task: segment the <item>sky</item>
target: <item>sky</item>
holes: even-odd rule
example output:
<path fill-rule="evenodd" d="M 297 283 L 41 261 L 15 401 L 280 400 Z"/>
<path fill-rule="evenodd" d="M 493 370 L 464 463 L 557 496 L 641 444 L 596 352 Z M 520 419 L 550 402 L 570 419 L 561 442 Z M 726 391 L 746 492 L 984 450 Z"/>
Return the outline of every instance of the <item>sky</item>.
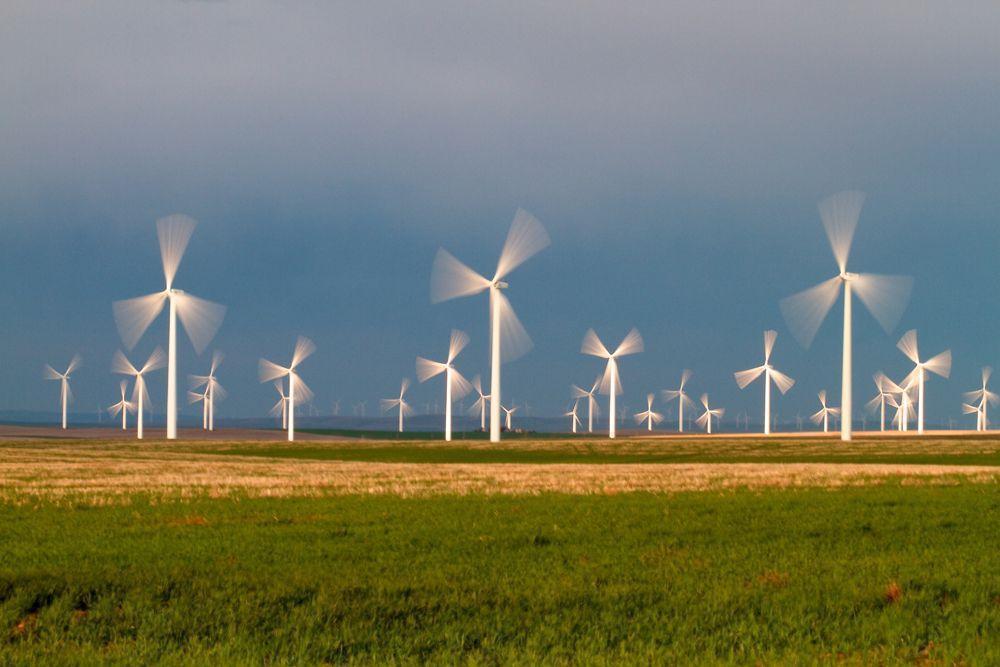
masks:
<path fill-rule="evenodd" d="M 779 331 L 773 363 L 798 382 L 773 408 L 783 418 L 814 412 L 820 388 L 839 404 L 840 326 L 838 306 L 807 351 L 793 339 L 779 311 L 779 300 L 838 273 L 815 206 L 824 196 L 850 188 L 868 192 L 851 256 L 852 270 L 913 275 L 914 294 L 898 328 L 887 335 L 866 312 L 855 315 L 855 404 L 874 393 L 870 375 L 880 369 L 899 379 L 911 366 L 894 344 L 906 329 L 917 328 L 923 354 L 954 351 L 952 379 L 928 382 L 928 419 L 961 419 L 961 392 L 977 386 L 980 366 L 1000 364 L 995 289 L 1000 207 L 1000 7 L 993 3 L 938 4 L 913 2 L 591 3 L 77 2 L 12 1 L 0 5 L 0 279 L 0 410 L 55 410 L 59 388 L 41 379 L 42 364 L 64 365 L 78 351 L 85 360 L 74 381 L 75 410 L 94 412 L 118 399 L 109 361 L 120 344 L 110 303 L 163 289 L 154 221 L 177 211 L 199 220 L 175 286 L 229 307 L 213 346 L 227 355 L 219 378 L 231 393 L 219 416 L 263 416 L 273 403 L 274 389 L 257 381 L 257 358 L 284 360 L 301 333 L 319 348 L 301 369 L 321 411 L 393 395 L 418 356 L 444 356 L 450 328 L 466 330 L 473 341 L 456 363 L 465 375 L 488 374 L 486 297 L 430 304 L 429 273 L 438 246 L 490 276 L 515 210 L 523 206 L 545 224 L 553 244 L 511 275 L 508 295 L 536 347 L 503 370 L 505 402 L 528 403 L 533 414 L 559 414 L 567 408 L 570 383 L 591 383 L 602 363 L 578 352 L 584 332 L 592 326 L 611 347 L 635 325 L 646 340 L 646 352 L 621 362 L 625 404 L 637 411 L 646 393 L 674 386 L 683 368 L 695 371 L 690 389 L 731 411 L 760 415 L 763 401 L 759 383 L 740 392 L 731 373 L 761 363 L 763 330 Z M 181 374 L 205 372 L 211 352 L 198 357 L 186 339 L 179 348 Z M 134 350 L 136 360 L 166 340 L 166 319 L 159 319 Z M 443 382 L 436 378 L 411 390 L 414 405 L 443 400 Z M 150 378 L 153 401 L 164 402 L 165 378 Z"/>

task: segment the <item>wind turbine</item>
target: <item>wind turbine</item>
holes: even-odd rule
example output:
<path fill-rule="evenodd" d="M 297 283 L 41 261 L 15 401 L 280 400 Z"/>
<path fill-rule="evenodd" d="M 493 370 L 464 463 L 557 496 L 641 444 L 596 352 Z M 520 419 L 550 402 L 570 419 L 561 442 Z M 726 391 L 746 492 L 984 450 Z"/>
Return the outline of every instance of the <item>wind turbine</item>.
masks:
<path fill-rule="evenodd" d="M 769 362 L 777 335 L 776 331 L 767 329 L 764 333 L 764 365 L 755 368 L 734 373 L 736 382 L 741 390 L 745 388 L 763 374 L 765 387 L 764 400 L 764 434 L 768 435 L 771 431 L 771 384 L 772 380 L 783 396 L 794 385 L 795 381 L 786 375 L 776 370 Z"/>
<path fill-rule="evenodd" d="M 654 399 L 654 394 L 650 392 L 647 396 L 647 410 L 633 415 L 637 423 L 647 422 L 647 430 L 652 432 L 654 423 L 659 424 L 663 419 L 663 415 L 652 410 L 652 406 Z"/>
<path fill-rule="evenodd" d="M 398 398 L 386 399 L 381 399 L 380 402 L 381 409 L 385 412 L 398 407 L 398 433 L 404 432 L 404 416 L 409 415 L 412 411 L 410 405 L 405 401 L 404 397 L 409 387 L 410 381 L 408 378 L 404 378 L 401 382 L 400 392 Z"/>
<path fill-rule="evenodd" d="M 190 391 L 187 392 L 189 403 L 194 404 L 198 402 L 202 402 L 203 420 L 203 430 L 208 430 L 208 415 L 209 393 L 207 388 L 201 393 Z"/>
<path fill-rule="evenodd" d="M 892 407 L 898 407 L 891 404 L 896 402 L 891 400 L 894 395 L 902 392 L 902 389 L 886 376 L 883 372 L 879 371 L 873 377 L 878 393 L 866 404 L 866 408 L 872 412 L 878 411 L 880 415 L 880 429 L 883 433 L 886 429 L 885 428 L 886 405 L 888 404 Z"/>
<path fill-rule="evenodd" d="M 516 405 L 508 408 L 501 406 L 501 409 L 504 411 L 506 419 L 506 429 L 508 432 L 512 432 L 512 417 L 513 413 L 517 411 L 518 407 Z"/>
<path fill-rule="evenodd" d="M 674 390 L 664 390 L 662 393 L 667 402 L 677 399 L 679 403 L 678 408 L 678 432 L 683 433 L 684 429 L 684 407 L 685 403 L 694 408 L 694 402 L 684 391 L 686 384 L 693 375 L 691 370 L 685 369 L 682 373 L 679 388 Z"/>
<path fill-rule="evenodd" d="M 446 381 L 445 396 L 445 441 L 452 441 L 452 402 L 468 394 L 471 389 L 471 384 L 453 367 L 454 360 L 469 342 L 469 337 L 464 332 L 452 329 L 450 338 L 447 362 L 432 361 L 421 357 L 416 358 L 416 373 L 418 380 L 422 383 L 444 372 Z"/>
<path fill-rule="evenodd" d="M 134 410 L 134 404 L 130 402 L 126 399 L 127 381 L 121 379 L 120 384 L 121 398 L 119 402 L 108 407 L 108 411 L 112 416 L 116 416 L 120 413 L 122 417 L 122 430 L 127 431 L 127 413 Z"/>
<path fill-rule="evenodd" d="M 194 296 L 173 287 L 174 279 L 196 223 L 194 219 L 184 215 L 171 215 L 156 222 L 166 289 L 157 293 L 113 303 L 113 310 L 120 334 L 127 349 L 131 350 L 169 302 L 168 346 L 167 439 L 177 438 L 177 360 L 176 321 L 178 316 L 196 351 L 200 355 L 216 333 L 225 315 L 225 307 Z"/>
<path fill-rule="evenodd" d="M 837 193 L 819 203 L 819 210 L 839 271 L 838 275 L 816 286 L 782 300 L 781 309 L 793 333 L 804 347 L 809 347 L 820 325 L 843 291 L 844 299 L 842 378 L 841 408 L 843 417 L 841 423 L 841 440 L 851 440 L 852 430 L 852 294 L 858 296 L 886 332 L 891 331 L 904 310 L 912 288 L 912 279 L 908 277 L 851 273 L 847 271 L 847 263 L 855 230 L 865 198 L 864 193 L 853 191 Z"/>
<path fill-rule="evenodd" d="M 616 395 L 621 392 L 621 385 L 618 372 L 617 361 L 619 357 L 642 352 L 644 348 L 643 340 L 637 329 L 633 328 L 626 336 L 614 352 L 610 352 L 597 336 L 593 329 L 589 329 L 585 334 L 581 348 L 581 353 L 608 359 L 605 372 L 601 380 L 600 389 L 601 393 L 609 394 L 609 438 L 614 439 L 616 435 Z"/>
<path fill-rule="evenodd" d="M 706 428 L 707 435 L 712 433 L 712 418 L 721 419 L 725 412 L 724 408 L 710 408 L 708 393 L 703 393 L 700 400 L 706 410 L 696 420 L 697 424 Z"/>
<path fill-rule="evenodd" d="M 475 416 L 478 412 L 480 419 L 480 430 L 485 432 L 486 428 L 486 407 L 491 397 L 483 393 L 480 376 L 478 374 L 473 378 L 472 387 L 478 396 L 477 400 L 473 403 L 469 410 L 469 414 Z"/>
<path fill-rule="evenodd" d="M 272 408 L 269 413 L 276 418 L 280 414 L 282 422 L 282 429 L 287 430 L 287 421 L 288 409 L 287 396 L 284 390 L 283 380 L 279 379 L 274 381 L 275 388 L 279 396 L 279 400 Z"/>
<path fill-rule="evenodd" d="M 62 418 L 61 421 L 61 426 L 63 430 L 67 430 L 67 412 L 68 404 L 72 399 L 72 393 L 69 386 L 69 379 L 72 373 L 81 365 L 82 360 L 78 354 L 75 354 L 63 373 L 57 372 L 50 364 L 43 367 L 43 377 L 48 380 L 56 380 L 60 381 L 60 398 Z"/>
<path fill-rule="evenodd" d="M 576 434 L 578 430 L 578 426 L 582 423 L 577 413 L 579 404 L 579 399 L 574 400 L 572 409 L 568 412 L 567 412 L 562 415 L 571 418 L 571 425 L 572 433 Z"/>
<path fill-rule="evenodd" d="M 949 378 L 952 362 L 951 350 L 947 350 L 921 363 L 919 356 L 916 330 L 910 330 L 903 335 L 897 344 L 898 348 L 915 364 L 915 368 L 910 374 L 916 381 L 918 392 L 918 434 L 924 434 L 924 385 L 927 371 L 945 378 Z"/>
<path fill-rule="evenodd" d="M 133 376 L 135 380 L 132 399 L 136 405 L 137 421 L 137 439 L 144 439 L 144 411 L 149 409 L 147 405 L 149 396 L 145 380 L 145 374 L 161 368 L 165 365 L 165 356 L 161 347 L 156 347 L 144 365 L 139 370 L 127 359 L 122 351 L 117 350 L 112 360 L 111 368 L 113 373 Z"/>
<path fill-rule="evenodd" d="M 294 441 L 295 419 L 295 404 L 300 403 L 308 403 L 313 398 L 313 393 L 300 377 L 297 371 L 298 366 L 315 351 L 315 345 L 309 338 L 298 336 L 289 367 L 284 367 L 264 359 L 259 359 L 259 378 L 261 382 L 270 382 L 288 376 L 287 411 L 287 432 L 288 441 Z"/>
<path fill-rule="evenodd" d="M 988 383 L 992 373 L 992 368 L 987 366 L 982 369 L 982 381 L 980 389 L 965 393 L 964 396 L 968 401 L 979 401 L 975 406 L 977 414 L 977 431 L 986 431 L 988 427 L 987 409 L 989 404 L 996 405 L 1000 404 L 1000 396 L 988 389 Z"/>
<path fill-rule="evenodd" d="M 455 298 L 474 295 L 489 290 L 491 365 L 490 408 L 490 442 L 499 442 L 501 430 L 500 421 L 501 392 L 500 373 L 501 363 L 512 361 L 530 350 L 532 342 L 502 291 L 509 287 L 504 279 L 517 267 L 550 244 L 550 238 L 540 222 L 529 213 L 520 208 L 516 213 L 501 253 L 493 278 L 488 279 L 474 271 L 443 249 L 439 249 L 433 264 L 430 289 L 432 304 Z"/>
<path fill-rule="evenodd" d="M 571 385 L 571 390 L 572 398 L 577 399 L 581 399 L 586 398 L 588 405 L 588 433 L 593 433 L 593 420 L 595 415 L 599 415 L 599 407 L 595 395 L 600 385 L 601 379 L 599 376 L 595 380 L 590 390 L 587 391 L 576 385 Z"/>
<path fill-rule="evenodd" d="M 226 395 L 225 389 L 221 385 L 218 380 L 216 373 L 223 360 L 223 354 L 218 351 L 214 351 L 212 358 L 209 374 L 204 376 L 192 375 L 189 378 L 192 390 L 204 386 L 206 389 L 207 430 L 214 431 L 214 405 L 217 400 L 224 400 Z"/>
<path fill-rule="evenodd" d="M 810 418 L 814 423 L 818 424 L 822 422 L 824 433 L 829 433 L 829 417 L 838 415 L 841 411 L 837 408 L 827 406 L 827 394 L 826 390 L 821 390 L 818 394 L 819 401 L 821 405 L 821 409 L 817 412 L 813 414 Z"/>

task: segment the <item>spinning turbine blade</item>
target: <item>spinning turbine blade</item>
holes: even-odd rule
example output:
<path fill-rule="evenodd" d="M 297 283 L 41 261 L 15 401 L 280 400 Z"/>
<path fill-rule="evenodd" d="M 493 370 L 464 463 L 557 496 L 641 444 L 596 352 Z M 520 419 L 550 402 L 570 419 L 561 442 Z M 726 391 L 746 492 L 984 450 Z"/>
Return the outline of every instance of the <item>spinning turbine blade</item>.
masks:
<path fill-rule="evenodd" d="M 315 344 L 310 339 L 300 335 L 297 339 L 290 366 L 291 370 L 295 368 L 315 352 L 316 348 Z"/>
<path fill-rule="evenodd" d="M 295 379 L 295 404 L 301 404 L 308 403 L 312 401 L 314 397 L 314 393 L 306 383 L 302 379 L 299 375 L 293 373 L 291 374 Z"/>
<path fill-rule="evenodd" d="M 451 375 L 452 395 L 452 402 L 457 401 L 469 394 L 472 389 L 472 385 L 456 370 L 452 369 Z"/>
<path fill-rule="evenodd" d="M 217 350 L 213 352 L 211 366 L 210 371 L 210 375 L 214 376 L 216 373 L 224 358 L 223 353 Z"/>
<path fill-rule="evenodd" d="M 832 250 L 841 272 L 845 272 L 853 237 L 866 196 L 863 192 L 855 191 L 845 191 L 831 196 L 821 202 L 818 207 Z"/>
<path fill-rule="evenodd" d="M 131 350 L 156 318 L 162 311 L 166 303 L 168 296 L 166 292 L 161 292 L 154 294 L 113 302 L 113 313 L 121 338 L 127 349 Z"/>
<path fill-rule="evenodd" d="M 518 266 L 534 255 L 541 251 L 551 243 L 550 237 L 537 219 L 525 210 L 519 208 L 516 213 L 499 259 L 494 280 L 501 279 L 510 273 Z"/>
<path fill-rule="evenodd" d="M 189 241 L 196 225 L 196 221 L 188 216 L 179 214 L 175 214 L 159 219 L 156 224 L 162 263 L 167 289 L 171 288 L 176 273 Z"/>
<path fill-rule="evenodd" d="M 64 374 L 66 376 L 70 375 L 82 364 L 82 359 L 79 354 L 75 354 L 71 360 Z"/>
<path fill-rule="evenodd" d="M 773 330 L 769 330 L 764 332 L 765 365 L 769 361 L 777 336 L 777 332 Z"/>
<path fill-rule="evenodd" d="M 185 292 L 174 291 L 174 296 L 177 314 L 195 349 L 200 354 L 205 349 L 220 327 L 226 311 L 226 307 L 194 296 Z"/>
<path fill-rule="evenodd" d="M 456 298 L 476 294 L 490 288 L 490 281 L 464 264 L 443 248 L 438 250 L 433 263 L 432 269 L 430 290 L 432 303 L 437 303 Z"/>
<path fill-rule="evenodd" d="M 139 372 L 141 373 L 145 373 L 160 369 L 166 366 L 167 360 L 166 355 L 161 347 L 157 346 L 151 354 L 147 361 Z M 133 375 L 135 370 L 133 366 Z"/>
<path fill-rule="evenodd" d="M 907 305 L 912 290 L 913 282 L 912 277 L 869 274 L 858 274 L 851 280 L 853 293 L 857 295 L 886 332 L 891 332 L 899 321 Z"/>
<path fill-rule="evenodd" d="M 533 348 L 533 342 L 515 313 L 509 301 L 502 292 L 496 291 L 494 295 L 500 314 L 500 356 L 503 363 L 511 362 L 523 356 Z"/>
<path fill-rule="evenodd" d="M 610 357 L 600 381 L 599 389 L 599 393 L 607 395 L 611 393 L 611 386 L 612 368 L 615 363 L 615 359 Z M 623 392 L 623 387 L 621 382 L 620 373 L 614 372 L 615 384 L 615 395 L 620 396 Z"/>
<path fill-rule="evenodd" d="M 744 389 L 745 388 L 759 377 L 765 370 L 766 366 L 761 366 L 759 367 L 737 372 L 734 373 L 735 380 L 740 389 Z"/>
<path fill-rule="evenodd" d="M 604 358 L 610 358 L 611 354 L 606 347 L 600 340 L 593 329 L 588 329 L 582 342 L 581 349 L 581 353 Z"/>
<path fill-rule="evenodd" d="M 829 311 L 837 300 L 841 290 L 841 278 L 838 276 L 784 299 L 780 303 L 780 308 L 791 331 L 803 347 L 808 348 L 811 344 L 819 328 Z"/>
<path fill-rule="evenodd" d="M 264 359 L 260 359 L 258 369 L 259 378 L 261 382 L 276 380 L 289 374 L 290 369 L 283 367 Z"/>
<path fill-rule="evenodd" d="M 448 357 L 447 357 L 449 365 L 467 345 L 469 342 L 469 336 L 463 331 L 453 329 L 450 336 Z"/>
<path fill-rule="evenodd" d="M 952 364 L 952 355 L 950 350 L 945 351 L 924 362 L 923 366 L 926 370 L 945 378 L 949 378 Z"/>
<path fill-rule="evenodd" d="M 612 356 L 617 357 L 629 355 L 643 352 L 644 348 L 644 343 L 640 334 L 636 328 L 632 328 L 615 351 Z"/>
<path fill-rule="evenodd" d="M 784 394 L 795 384 L 795 380 L 780 372 L 773 369 L 770 371 L 771 379 L 782 394 Z"/>
<path fill-rule="evenodd" d="M 43 378 L 49 380 L 58 380 L 62 379 L 62 375 L 55 370 L 51 365 L 46 364 L 43 368 Z"/>
<path fill-rule="evenodd" d="M 416 362 L 416 375 L 419 382 L 423 382 L 444 372 L 448 368 L 447 364 L 440 362 L 432 361 L 422 357 L 417 357 Z"/>

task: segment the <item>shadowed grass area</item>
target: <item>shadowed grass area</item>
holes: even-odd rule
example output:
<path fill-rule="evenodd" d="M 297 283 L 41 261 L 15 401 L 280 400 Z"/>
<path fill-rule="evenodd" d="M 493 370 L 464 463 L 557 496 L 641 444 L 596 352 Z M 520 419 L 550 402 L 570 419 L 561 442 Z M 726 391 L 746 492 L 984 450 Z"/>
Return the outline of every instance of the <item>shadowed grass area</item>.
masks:
<path fill-rule="evenodd" d="M 0 659 L 6 663 L 123 661 L 132 663 L 221 661 L 229 663 L 404 662 L 793 662 L 913 662 L 924 658 L 983 665 L 1000 661 L 1000 571 L 996 566 L 997 536 L 1000 532 L 1000 486 L 958 485 L 656 495 L 396 498 L 391 496 L 152 503 L 138 495 L 130 505 L 65 507 L 39 502 L 23 506 L 0 505 Z"/>

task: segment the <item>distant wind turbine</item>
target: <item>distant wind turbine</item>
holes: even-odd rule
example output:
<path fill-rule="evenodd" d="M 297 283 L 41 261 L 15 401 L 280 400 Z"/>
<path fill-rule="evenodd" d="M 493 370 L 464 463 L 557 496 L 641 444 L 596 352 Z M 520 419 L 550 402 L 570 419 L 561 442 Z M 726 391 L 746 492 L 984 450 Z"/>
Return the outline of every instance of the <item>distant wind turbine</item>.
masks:
<path fill-rule="evenodd" d="M 579 399 L 574 400 L 572 409 L 568 412 L 564 413 L 563 416 L 571 418 L 571 427 L 572 433 L 576 434 L 578 431 L 578 426 L 582 423 L 578 415 Z"/>
<path fill-rule="evenodd" d="M 917 330 L 910 330 L 905 333 L 898 342 L 897 347 L 916 365 L 910 375 L 915 379 L 918 393 L 918 418 L 917 428 L 919 435 L 924 433 L 924 387 L 927 371 L 945 378 L 949 378 L 952 362 L 951 350 L 947 350 L 925 361 L 920 361 L 917 340 Z"/>
<path fill-rule="evenodd" d="M 599 408 L 595 395 L 600 386 L 601 378 L 598 376 L 595 380 L 589 392 L 576 385 L 571 385 L 571 394 L 573 399 L 586 399 L 588 404 L 588 433 L 593 433 L 593 422 L 595 415 L 599 415 Z"/>
<path fill-rule="evenodd" d="M 397 398 L 385 399 L 380 399 L 380 405 L 383 412 L 389 411 L 393 409 L 398 409 L 398 433 L 404 432 L 404 416 L 409 415 L 412 411 L 410 405 L 405 400 L 405 395 L 409 387 L 410 381 L 408 378 L 404 378 L 401 382 L 400 392 Z"/>
<path fill-rule="evenodd" d="M 883 373 L 879 371 L 873 377 L 878 393 L 866 404 L 866 408 L 872 412 L 878 411 L 880 416 L 880 429 L 883 433 L 885 430 L 886 404 L 890 405 L 895 401 L 889 401 L 894 395 L 899 393 L 903 390 Z"/>
<path fill-rule="evenodd" d="M 127 380 L 120 380 L 120 401 L 108 407 L 108 412 L 113 416 L 122 415 L 122 430 L 127 431 L 127 416 L 128 412 L 134 411 L 134 404 L 126 399 L 127 384 Z"/>
<path fill-rule="evenodd" d="M 416 373 L 418 380 L 422 383 L 440 374 L 445 373 L 445 441 L 452 441 L 452 403 L 464 396 L 471 390 L 471 385 L 454 367 L 454 360 L 469 342 L 469 337 L 464 332 L 457 330 L 452 330 L 450 338 L 447 360 L 443 362 L 432 361 L 422 357 L 416 357 Z"/>
<path fill-rule="evenodd" d="M 197 353 L 201 353 L 215 335 L 225 315 L 225 307 L 173 288 L 174 278 L 196 224 L 196 220 L 184 215 L 171 215 L 157 221 L 157 230 L 166 285 L 164 291 L 153 294 L 113 303 L 114 314 L 123 342 L 130 351 L 169 301 L 168 344 L 167 439 L 175 439 L 177 435 L 177 369 L 176 320 L 178 316 Z"/>
<path fill-rule="evenodd" d="M 156 347 L 142 367 L 137 369 L 125 356 L 123 352 L 117 350 L 112 361 L 111 368 L 113 373 L 132 376 L 136 379 L 133 390 L 132 401 L 136 404 L 137 422 L 137 439 L 144 439 L 144 412 L 149 409 L 149 396 L 145 378 L 146 374 L 164 367 L 167 360 L 161 347 Z"/>
<path fill-rule="evenodd" d="M 772 381 L 783 395 L 794 385 L 795 380 L 777 370 L 770 364 L 770 360 L 777 334 L 774 330 L 764 331 L 764 365 L 755 368 L 734 373 L 736 382 L 741 389 L 745 388 L 763 374 L 764 378 L 764 435 L 771 434 L 771 385 Z"/>
<path fill-rule="evenodd" d="M 988 366 L 981 369 L 981 388 L 964 394 L 966 400 L 974 402 L 974 408 L 977 415 L 977 431 L 987 431 L 989 422 L 987 415 L 989 405 L 997 406 L 1000 402 L 1000 395 L 993 392 L 988 389 L 988 383 L 992 374 L 992 368 Z"/>
<path fill-rule="evenodd" d="M 662 393 L 666 401 L 678 400 L 678 432 L 684 432 L 684 407 L 685 403 L 694 408 L 694 402 L 685 392 L 685 386 L 694 373 L 686 368 L 682 373 L 678 389 L 670 390 L 664 390 Z"/>
<path fill-rule="evenodd" d="M 637 423 L 647 422 L 647 431 L 653 431 L 653 425 L 660 423 L 663 419 L 663 415 L 652 410 L 654 398 L 654 393 L 649 393 L 647 396 L 647 410 L 633 415 Z"/>
<path fill-rule="evenodd" d="M 712 422 L 713 418 L 720 419 L 725 415 L 725 408 L 710 408 L 708 393 L 703 393 L 700 400 L 705 409 L 701 416 L 696 419 L 697 424 L 706 428 L 706 434 L 712 434 Z"/>
<path fill-rule="evenodd" d="M 278 379 L 274 381 L 274 386 L 279 396 L 279 401 L 270 409 L 270 414 L 275 417 L 281 415 L 282 427 L 283 431 L 287 429 L 288 401 L 284 388 L 283 379 Z"/>
<path fill-rule="evenodd" d="M 506 429 L 508 432 L 512 432 L 512 416 L 518 409 L 517 405 L 510 408 L 508 408 L 501 406 L 501 409 L 504 411 L 506 420 Z"/>
<path fill-rule="evenodd" d="M 519 209 L 511 225 L 493 277 L 489 279 L 477 273 L 443 249 L 439 249 L 433 264 L 431 280 L 431 303 L 438 303 L 455 298 L 474 295 L 489 290 L 491 366 L 490 407 L 490 442 L 500 442 L 500 417 L 501 395 L 500 366 L 525 354 L 532 346 L 531 340 L 502 291 L 509 285 L 503 280 L 516 268 L 550 244 L 550 238 L 538 220 L 526 211 Z"/>
<path fill-rule="evenodd" d="M 67 421 L 68 403 L 72 401 L 72 394 L 69 384 L 69 379 L 72 373 L 81 365 L 82 359 L 78 354 L 73 356 L 65 371 L 62 373 L 57 372 L 51 365 L 46 365 L 43 369 L 43 377 L 48 380 L 60 381 L 60 400 L 62 417 L 61 418 L 61 429 L 66 430 L 68 426 Z"/>
<path fill-rule="evenodd" d="M 855 229 L 865 198 L 864 193 L 847 191 L 832 196 L 819 203 L 819 210 L 839 271 L 838 275 L 814 287 L 782 300 L 781 309 L 793 333 L 804 347 L 808 347 L 826 316 L 843 291 L 844 303 L 841 411 L 841 440 L 851 440 L 852 430 L 852 295 L 856 294 L 887 333 L 893 329 L 906 306 L 912 287 L 912 279 L 908 277 L 850 273 L 846 268 Z"/>
<path fill-rule="evenodd" d="M 308 338 L 299 335 L 297 340 L 289 367 L 284 367 L 264 359 L 259 360 L 258 374 L 261 382 L 270 382 L 288 376 L 287 411 L 287 435 L 288 441 L 294 441 L 295 425 L 295 405 L 307 403 L 313 398 L 313 393 L 301 378 L 297 371 L 298 366 L 315 351 L 315 344 Z"/>
<path fill-rule="evenodd" d="M 223 401 L 226 396 L 226 392 L 217 378 L 217 371 L 223 360 L 223 353 L 215 351 L 212 357 L 209 374 L 204 376 L 190 375 L 191 389 L 197 389 L 204 386 L 206 398 L 207 430 L 214 431 L 214 407 L 216 400 Z"/>
<path fill-rule="evenodd" d="M 830 416 L 837 416 L 841 411 L 837 408 L 827 406 L 827 394 L 826 390 L 821 390 L 818 394 L 819 401 L 821 405 L 821 409 L 817 412 L 813 414 L 810 418 L 814 423 L 818 424 L 822 423 L 824 432 L 825 433 L 829 432 L 829 420 Z"/>
<path fill-rule="evenodd" d="M 644 348 L 643 340 L 637 329 L 633 328 L 626 336 L 617 348 L 612 352 L 601 342 L 592 328 L 585 333 L 581 348 L 581 353 L 607 359 L 607 364 L 600 386 L 601 393 L 609 394 L 609 438 L 614 439 L 616 435 L 616 397 L 622 390 L 618 372 L 617 361 L 619 357 L 642 352 Z"/>
<path fill-rule="evenodd" d="M 202 429 L 208 431 L 209 419 L 208 415 L 209 413 L 209 392 L 207 388 L 202 392 L 188 391 L 187 394 L 189 403 L 194 404 L 200 402 L 202 403 L 203 421 Z"/>
<path fill-rule="evenodd" d="M 473 377 L 472 386 L 477 395 L 477 399 L 472 405 L 469 410 L 469 414 L 474 416 L 478 414 L 480 418 L 480 430 L 485 432 L 486 428 L 486 407 L 490 399 L 489 395 L 483 393 L 480 374 Z"/>

